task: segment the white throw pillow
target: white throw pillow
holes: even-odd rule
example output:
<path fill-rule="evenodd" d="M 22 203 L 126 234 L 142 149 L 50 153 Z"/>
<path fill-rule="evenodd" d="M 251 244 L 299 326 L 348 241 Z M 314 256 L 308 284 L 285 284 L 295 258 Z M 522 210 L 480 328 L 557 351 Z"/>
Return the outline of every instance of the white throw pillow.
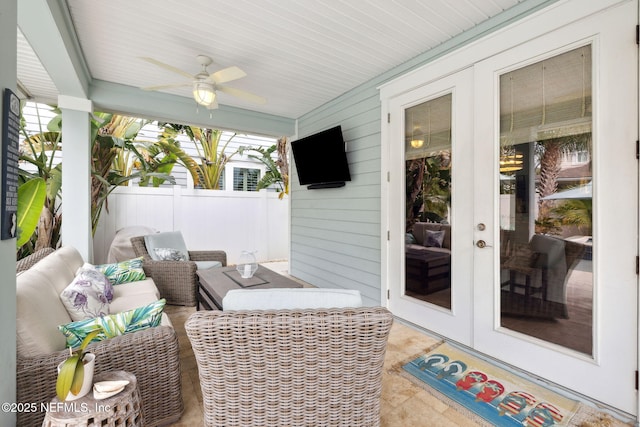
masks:
<path fill-rule="evenodd" d="M 92 268 L 80 268 L 74 280 L 61 293 L 60 298 L 73 321 L 88 319 L 109 314 L 109 300 L 113 298 L 113 288 L 111 284 L 104 274 Z"/>
<path fill-rule="evenodd" d="M 169 248 L 154 248 L 155 252 L 158 257 L 162 260 L 177 261 L 187 261 L 187 255 L 181 251 L 177 249 Z"/>

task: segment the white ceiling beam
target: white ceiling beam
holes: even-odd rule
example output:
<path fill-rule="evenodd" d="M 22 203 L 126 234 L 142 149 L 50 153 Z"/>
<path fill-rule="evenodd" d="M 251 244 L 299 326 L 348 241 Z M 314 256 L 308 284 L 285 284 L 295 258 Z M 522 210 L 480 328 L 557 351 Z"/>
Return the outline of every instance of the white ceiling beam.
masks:
<path fill-rule="evenodd" d="M 69 24 L 71 20 L 65 2 L 54 0 L 19 0 L 18 5 L 18 26 L 33 49 L 57 88 L 60 94 L 88 98 L 90 76 L 75 35 L 69 28 L 74 28 Z"/>

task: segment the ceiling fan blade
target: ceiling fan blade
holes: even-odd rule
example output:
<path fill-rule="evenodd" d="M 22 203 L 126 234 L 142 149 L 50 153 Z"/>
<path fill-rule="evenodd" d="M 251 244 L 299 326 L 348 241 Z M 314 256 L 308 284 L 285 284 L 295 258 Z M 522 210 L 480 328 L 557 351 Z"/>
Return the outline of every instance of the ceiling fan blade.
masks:
<path fill-rule="evenodd" d="M 141 87 L 140 89 L 149 91 L 153 91 L 167 89 L 181 87 L 192 86 L 192 82 L 186 82 L 184 83 L 180 83 L 168 84 L 152 86 L 145 87 Z"/>
<path fill-rule="evenodd" d="M 177 68 L 149 57 L 141 57 L 141 59 L 147 62 L 151 63 L 160 67 L 179 74 L 185 76 L 186 78 L 193 79 L 194 77 L 193 75 L 186 72 Z"/>
<path fill-rule="evenodd" d="M 264 104 L 268 101 L 266 99 L 260 96 L 238 89 L 230 87 L 224 86 L 216 86 L 216 89 L 220 91 L 239 98 L 258 104 Z"/>
<path fill-rule="evenodd" d="M 227 68 L 220 70 L 211 74 L 209 77 L 212 80 L 217 84 L 223 83 L 242 78 L 246 76 L 245 72 L 236 66 L 232 66 Z"/>

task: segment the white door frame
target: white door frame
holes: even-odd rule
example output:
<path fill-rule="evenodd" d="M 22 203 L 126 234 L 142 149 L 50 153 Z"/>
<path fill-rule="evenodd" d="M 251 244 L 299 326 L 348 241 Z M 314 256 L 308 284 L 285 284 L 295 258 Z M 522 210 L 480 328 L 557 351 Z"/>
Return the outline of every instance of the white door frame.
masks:
<path fill-rule="evenodd" d="M 571 23 L 583 20 L 591 22 L 593 28 L 597 28 L 600 19 L 599 12 L 631 4 L 636 6 L 633 21 L 638 22 L 637 1 L 604 0 L 597 2 L 584 2 L 577 0 L 561 1 L 455 51 L 406 75 L 380 87 L 382 106 L 382 222 L 382 296 L 384 301 L 397 278 L 394 267 L 389 264 L 397 261 L 391 251 L 392 245 L 388 238 L 400 238 L 404 235 L 394 237 L 391 210 L 394 189 L 390 185 L 390 174 L 398 173 L 389 161 L 394 136 L 393 127 L 387 122 L 388 114 L 398 113 L 391 108 L 393 99 L 471 65 L 480 63 L 486 59 L 522 44 L 531 43 L 537 39 L 550 41 L 544 37 L 551 32 L 564 33 Z M 625 385 L 623 390 L 609 390 L 602 394 L 592 393 L 585 381 L 581 392 L 631 414 L 637 415 L 639 398 L 633 387 L 632 372 L 623 372 Z M 626 274 L 619 279 L 625 282 L 622 287 L 625 299 L 631 297 L 635 304 L 631 329 L 635 331 L 635 342 L 631 342 L 631 352 L 622 356 L 621 364 L 627 369 L 631 364 L 637 368 L 640 356 L 640 345 L 637 340 L 638 308 L 639 302 L 637 277 L 630 281 Z M 593 360 L 584 360 L 575 365 L 577 371 L 569 374 L 558 372 L 559 383 L 570 381 L 584 368 L 601 364 L 601 348 L 596 348 Z M 595 51 L 599 56 L 606 53 L 597 49 L 598 37 L 584 29 L 584 36 L 568 35 L 568 44 L 577 43 L 592 36 L 596 45 L 594 53 L 594 64 L 602 58 L 595 58 Z M 477 119 L 474 124 L 474 135 L 491 135 L 495 128 L 495 124 Z M 594 339 L 603 338 L 604 332 L 615 334 L 615 329 L 609 320 L 605 319 L 596 324 Z M 483 307 L 484 302 L 493 306 L 496 302 L 496 293 L 480 293 L 475 293 L 475 307 Z M 490 250 L 475 250 L 476 263 L 486 261 L 494 267 L 493 254 Z M 473 240 L 481 238 L 491 243 L 497 240 L 497 227 L 491 223 L 491 229 L 481 235 L 476 234 Z M 621 269 L 628 269 L 634 260 L 616 260 L 610 258 L 610 262 Z M 599 236 L 600 247 L 615 247 L 612 241 L 615 236 Z M 493 222 L 493 216 L 477 211 L 476 220 Z M 637 194 L 632 206 L 623 203 L 625 212 L 637 212 Z M 632 249 L 625 247 L 625 252 L 639 252 L 638 239 L 635 235 Z M 478 325 L 483 328 L 498 331 L 495 317 L 490 324 Z M 598 133 L 598 111 L 594 111 L 594 134 Z M 574 354 L 564 354 L 558 350 L 558 357 L 578 360 Z M 594 224 L 602 230 L 603 217 L 594 217 Z M 619 135 L 634 142 L 639 131 L 635 130 L 635 135 Z M 500 359 L 517 365 L 517 360 L 509 356 Z M 607 174 L 594 165 L 594 176 Z M 594 96 L 607 97 L 604 92 L 594 88 Z M 593 196 L 608 201 L 611 195 L 597 194 Z M 630 96 L 638 97 L 637 80 Z M 480 352 L 495 353 L 480 343 Z M 614 60 L 616 53 L 606 52 L 607 60 Z M 605 384 L 599 379 L 599 384 L 590 386 L 592 390 Z M 537 351 L 542 347 L 533 345 L 530 350 Z M 595 305 L 594 320 L 600 307 Z M 596 280 L 604 279 L 595 271 Z M 480 331 L 477 327 L 473 333 L 474 338 Z M 623 33 L 632 34 L 632 27 Z M 629 178 L 638 181 L 637 175 Z M 555 44 L 558 50 L 563 46 Z M 634 221 L 638 226 L 637 215 Z M 621 35 L 622 29 L 615 34 Z M 598 108 L 596 101 L 593 108 Z M 605 300 L 602 304 L 611 303 Z M 631 313 L 623 313 L 628 317 Z"/>

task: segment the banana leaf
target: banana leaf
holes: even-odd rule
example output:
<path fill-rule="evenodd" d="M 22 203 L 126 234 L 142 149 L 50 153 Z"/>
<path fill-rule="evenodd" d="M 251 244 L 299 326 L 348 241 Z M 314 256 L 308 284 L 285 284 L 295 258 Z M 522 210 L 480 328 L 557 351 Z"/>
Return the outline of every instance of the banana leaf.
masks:
<path fill-rule="evenodd" d="M 17 240 L 16 244 L 18 249 L 24 245 L 30 238 L 34 232 L 38 224 L 41 213 L 45 203 L 46 193 L 46 182 L 41 178 L 36 178 L 28 181 L 19 186 L 18 191 L 17 216 Z"/>

